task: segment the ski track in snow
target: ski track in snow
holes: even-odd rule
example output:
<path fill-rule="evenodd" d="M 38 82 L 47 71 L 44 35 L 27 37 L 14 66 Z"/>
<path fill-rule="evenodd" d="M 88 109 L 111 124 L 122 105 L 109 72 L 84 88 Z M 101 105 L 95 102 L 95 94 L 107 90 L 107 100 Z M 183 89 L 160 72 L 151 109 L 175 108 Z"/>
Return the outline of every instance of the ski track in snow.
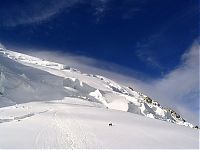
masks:
<path fill-rule="evenodd" d="M 95 144 L 98 145 L 99 148 L 101 144 L 96 141 L 92 141 L 91 139 L 96 140 L 94 134 L 86 132 L 85 131 L 82 127 L 80 121 L 71 117 L 70 116 L 70 112 L 68 112 L 69 116 L 63 116 L 61 112 L 59 111 L 63 109 L 62 105 L 56 110 L 52 109 L 52 110 L 47 112 L 49 116 L 48 120 L 48 126 L 39 130 L 35 138 L 35 144 L 37 148 L 65 148 L 69 149 L 82 148 L 88 148 L 95 147 L 94 143 Z M 65 107 L 65 112 L 69 111 Z M 53 138 L 52 135 L 56 135 Z M 90 138 L 90 136 L 93 136 L 93 138 Z M 60 105 L 60 104 L 56 104 L 56 105 Z"/>

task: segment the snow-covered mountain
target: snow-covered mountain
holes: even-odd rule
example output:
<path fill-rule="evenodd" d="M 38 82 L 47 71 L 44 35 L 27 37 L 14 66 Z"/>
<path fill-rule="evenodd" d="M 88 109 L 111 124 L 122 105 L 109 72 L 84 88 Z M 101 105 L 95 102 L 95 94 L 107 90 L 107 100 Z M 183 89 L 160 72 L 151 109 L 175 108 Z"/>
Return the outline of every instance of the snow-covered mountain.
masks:
<path fill-rule="evenodd" d="M 167 148 L 185 147 L 192 148 L 189 146 L 194 145 L 198 147 L 198 139 L 190 139 L 189 135 L 194 137 L 198 136 L 199 131 L 192 129 L 175 125 L 176 124 L 193 128 L 194 126 L 173 110 L 160 105 L 158 102 L 139 92 L 135 91 L 133 87 L 126 87 L 117 83 L 114 81 L 99 75 L 86 74 L 79 71 L 66 65 L 53 62 L 12 51 L 6 49 L 2 47 L 0 51 L 0 140 L 0 148 L 56 148 L 147 148 L 151 147 L 162 148 L 162 144 L 174 141 L 178 143 L 177 145 L 169 144 Z M 102 125 L 101 119 L 114 124 L 113 128 L 117 128 L 117 123 L 123 122 L 123 128 L 113 129 L 109 127 L 98 128 L 96 126 Z M 19 144 L 22 141 L 15 137 L 21 134 L 25 137 L 36 136 L 24 140 L 28 142 L 23 146 Z M 111 139 L 116 138 L 112 135 L 117 132 L 119 132 L 118 136 L 123 136 L 117 139 L 117 143 L 113 144 Z M 100 130 L 107 136 L 106 140 L 99 141 L 99 137 L 104 138 L 101 134 Z M 27 130 L 27 133 L 20 133 L 18 129 L 21 125 L 21 131 Z M 157 144 L 156 146 L 151 142 L 153 138 Z M 171 132 L 174 136 L 170 136 L 165 132 Z M 144 142 L 147 144 L 141 145 L 143 140 L 151 140 Z M 133 145 L 130 138 L 137 144 Z M 125 142 L 121 142 L 124 138 L 128 140 Z M 126 134 L 121 131 L 117 130 L 125 130 Z M 147 136 L 145 132 L 152 134 Z M 39 121 L 43 122 L 42 127 Z M 135 137 L 135 134 L 142 134 Z M 38 128 L 29 128 L 33 126 Z M 96 129 L 99 132 L 92 131 Z M 134 132 L 133 135 L 128 132 Z M 51 136 L 57 136 L 52 139 Z M 51 122 L 50 126 L 47 122 Z M 140 125 L 141 129 L 137 129 Z M 139 141 L 135 141 L 137 137 Z M 63 135 L 64 132 L 68 135 Z M 111 132 L 110 136 L 107 134 Z M 7 133 L 12 130 L 13 132 Z M 160 130 L 157 132 L 154 130 Z M 179 140 L 174 138 L 180 138 Z"/>
<path fill-rule="evenodd" d="M 186 126 L 193 127 L 193 125 L 187 122 L 178 114 L 174 111 L 170 109 L 165 108 L 156 101 L 143 94 L 136 91 L 131 87 L 125 87 L 111 80 L 99 75 L 84 74 L 79 71 L 68 66 L 33 57 L 23 54 L 3 49 L 1 49 L 1 53 L 0 57 L 1 63 L 1 94 L 4 99 L 9 99 L 8 103 L 18 103 L 27 102 L 35 100 L 54 99 L 60 99 L 64 97 L 75 97 L 94 102 L 102 104 L 107 108 L 119 110 L 133 113 L 143 115 L 147 117 L 158 119 Z M 36 69 L 29 70 L 30 66 Z M 3 102 L 6 103 L 7 100 Z"/>

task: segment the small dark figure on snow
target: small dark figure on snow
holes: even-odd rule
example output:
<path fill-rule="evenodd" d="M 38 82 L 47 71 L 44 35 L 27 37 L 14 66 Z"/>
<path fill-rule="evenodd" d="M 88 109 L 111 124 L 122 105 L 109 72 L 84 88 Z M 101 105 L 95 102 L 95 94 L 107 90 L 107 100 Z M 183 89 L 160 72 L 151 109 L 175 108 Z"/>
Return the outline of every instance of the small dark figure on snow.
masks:
<path fill-rule="evenodd" d="M 109 126 L 113 126 L 113 124 L 111 123 L 109 123 Z"/>

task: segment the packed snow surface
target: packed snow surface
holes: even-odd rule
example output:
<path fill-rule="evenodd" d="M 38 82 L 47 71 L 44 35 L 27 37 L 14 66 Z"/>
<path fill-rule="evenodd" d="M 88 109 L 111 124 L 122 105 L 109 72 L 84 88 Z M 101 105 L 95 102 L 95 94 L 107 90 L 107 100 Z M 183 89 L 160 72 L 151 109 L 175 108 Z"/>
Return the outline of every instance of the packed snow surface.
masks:
<path fill-rule="evenodd" d="M 102 76 L 98 75 L 85 74 L 75 69 L 65 65 L 34 57 L 0 48 L 0 148 L 88 148 L 194 148 L 198 149 L 199 130 L 193 129 L 194 126 L 185 120 L 173 110 L 163 107 L 156 101 L 141 93 L 134 90 L 133 87 L 126 87 Z M 112 126 L 108 125 L 112 122 Z"/>

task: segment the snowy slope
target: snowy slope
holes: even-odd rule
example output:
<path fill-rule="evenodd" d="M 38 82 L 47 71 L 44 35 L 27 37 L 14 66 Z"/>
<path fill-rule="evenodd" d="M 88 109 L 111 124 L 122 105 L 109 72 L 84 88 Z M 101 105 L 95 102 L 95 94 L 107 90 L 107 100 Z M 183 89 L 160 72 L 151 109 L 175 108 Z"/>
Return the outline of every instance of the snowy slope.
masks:
<path fill-rule="evenodd" d="M 96 102 L 104 104 L 104 106 L 113 109 L 131 112 L 135 113 L 149 117 L 168 121 L 187 126 L 193 127 L 193 125 L 189 124 L 174 111 L 172 110 L 163 108 L 158 102 L 153 100 L 145 95 L 136 91 L 132 88 L 124 87 L 107 78 L 97 75 L 92 75 L 84 74 L 68 66 L 33 57 L 15 52 L 2 49 L 3 55 L 0 55 L 1 61 L 2 66 L 3 64 L 3 72 L 6 76 L 7 81 L 5 81 L 5 86 L 6 84 L 4 97 L 14 100 L 14 102 L 19 103 L 19 98 L 21 102 L 27 102 L 32 100 L 53 99 L 59 99 L 63 98 L 67 96 L 72 97 L 80 97 L 87 100 Z M 14 78 L 21 81 L 12 81 L 13 77 L 7 72 L 13 71 Z M 24 88 L 22 92 L 26 92 L 28 96 L 23 96 L 26 94 L 21 94 L 22 88 Z M 21 90 L 17 94 L 17 89 Z M 14 63 L 16 65 L 11 65 Z M 9 88 L 8 83 L 10 86 Z"/>
<path fill-rule="evenodd" d="M 36 102 L 21 104 L 15 106 L 5 107 L 0 109 L 0 118 L 2 118 L 0 125 L 0 147 L 3 148 L 71 148 L 69 149 L 78 148 L 181 148 L 179 149 L 188 148 L 194 148 L 198 149 L 198 131 L 187 127 L 181 126 L 166 122 L 148 118 L 130 113 L 102 108 L 93 103 L 75 98 L 64 98 L 66 99 L 56 101 Z M 107 126 L 111 121 L 114 126 Z"/>
<path fill-rule="evenodd" d="M 23 54 L 0 48 L 0 69 L 1 73 L 0 80 L 0 107 L 0 148 L 164 148 L 198 148 L 198 130 L 188 128 L 183 126 L 188 126 L 192 128 L 194 126 L 186 121 L 174 111 L 163 107 L 156 101 L 143 94 L 136 91 L 131 87 L 125 87 L 107 78 L 97 75 L 84 74 L 77 70 L 66 65 L 61 64 L 37 58 Z M 115 126 L 109 127 L 107 126 L 109 122 L 113 122 Z M 18 135 L 22 135 L 23 139 L 18 139 Z"/>

